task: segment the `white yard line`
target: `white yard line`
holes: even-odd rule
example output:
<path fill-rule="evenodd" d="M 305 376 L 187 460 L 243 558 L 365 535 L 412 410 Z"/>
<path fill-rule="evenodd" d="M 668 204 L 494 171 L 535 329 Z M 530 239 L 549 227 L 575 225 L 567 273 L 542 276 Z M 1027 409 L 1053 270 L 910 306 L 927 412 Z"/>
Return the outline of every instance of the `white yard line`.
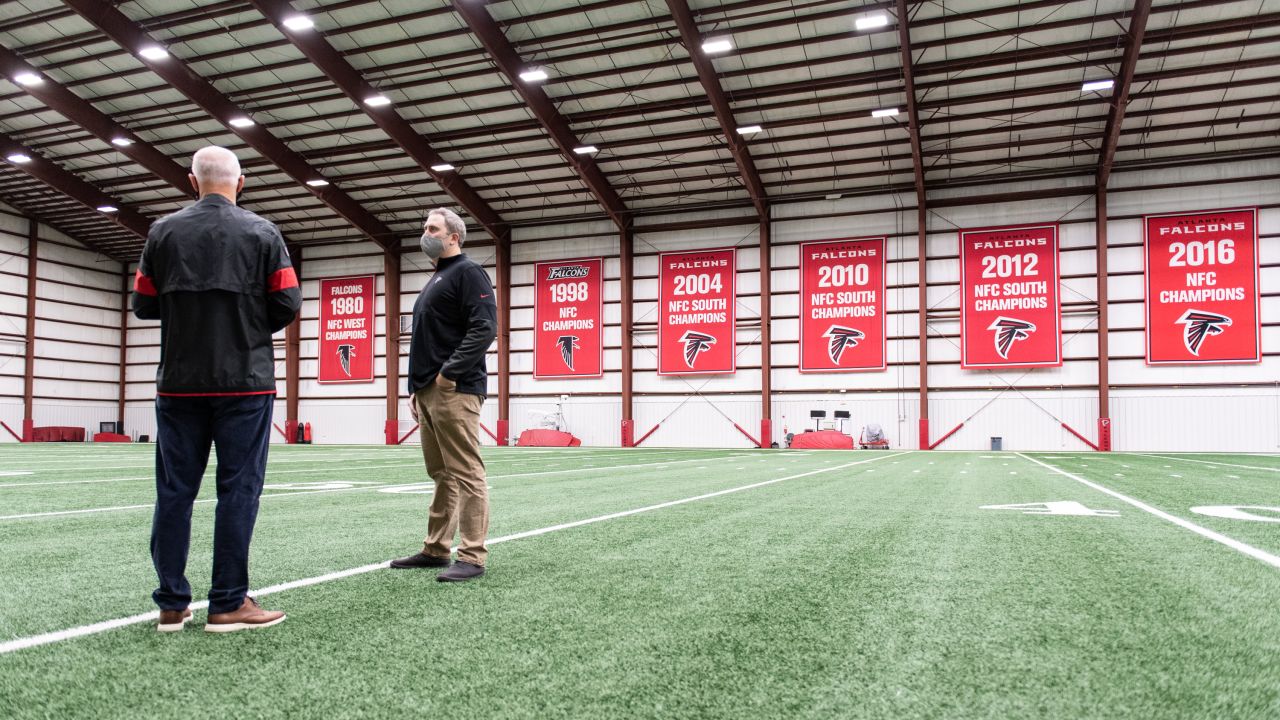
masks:
<path fill-rule="evenodd" d="M 1128 496 L 1018 452 L 1020 457 L 1090 487 L 1201 536 L 1261 561 L 1280 570 L 1280 557 L 1163 511 Z"/>
<path fill-rule="evenodd" d="M 1280 468 L 1272 467 L 1265 467 L 1201 460 L 1175 456 L 1168 456 L 1143 453 L 1134 453 L 1132 454 L 1148 457 L 1185 462 L 1198 463 L 1216 466 L 1240 468 L 1266 471 L 1273 472 L 1280 472 Z"/>
<path fill-rule="evenodd" d="M 767 486 L 791 480 L 873 462 L 893 456 L 883 455 L 878 457 L 810 471 L 718 491 L 571 522 L 508 535 L 488 540 L 486 544 L 491 545 L 543 535 L 550 533 L 681 505 Z M 156 610 L 150 612 L 43 634 L 16 639 L 0 644 L 0 654 L 96 634 L 123 627 L 157 620 L 160 612 Z M 249 594 L 259 597 L 371 572 L 388 567 L 390 561 L 383 561 L 354 568 L 266 587 Z M 208 601 L 198 601 L 188 606 L 193 610 L 207 609 Z"/>
<path fill-rule="evenodd" d="M 599 470 L 614 470 L 693 462 L 704 462 L 704 458 L 686 460 L 673 460 L 639 464 L 630 464 L 611 466 L 594 466 L 562 470 L 556 470 L 488 476 L 487 480 L 533 477 Z M 154 507 L 154 503 L 142 505 L 116 506 L 111 507 L 31 513 L 0 516 L 0 521 L 27 519 L 41 517 L 65 516 L 150 508 Z M 422 485 L 423 480 L 410 483 L 392 483 L 373 486 L 307 491 L 280 491 L 263 494 L 262 498 L 303 495 Z M 268 473 L 268 480 L 275 475 L 296 472 L 309 472 L 311 471 L 292 470 Z M 216 498 L 196 500 L 194 504 L 203 504 L 216 502 Z M 377 469 L 397 466 L 391 465 L 382 465 L 364 469 Z M 731 459 L 743 456 L 730 455 L 720 459 Z M 405 465 L 421 466 L 421 463 L 410 463 Z"/>

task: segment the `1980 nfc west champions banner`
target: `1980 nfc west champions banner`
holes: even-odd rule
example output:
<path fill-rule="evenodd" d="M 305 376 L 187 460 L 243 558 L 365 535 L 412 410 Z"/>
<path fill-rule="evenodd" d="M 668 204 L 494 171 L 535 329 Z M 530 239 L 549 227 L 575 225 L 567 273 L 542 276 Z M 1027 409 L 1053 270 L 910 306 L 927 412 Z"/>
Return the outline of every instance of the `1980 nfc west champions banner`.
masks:
<path fill-rule="evenodd" d="M 602 258 L 535 263 L 534 378 L 598 377 L 602 375 L 603 340 L 602 330 Z"/>
<path fill-rule="evenodd" d="M 659 333 L 659 357 L 658 370 L 660 375 L 735 373 L 735 305 L 736 255 L 734 249 L 714 250 L 660 254 Z"/>
<path fill-rule="evenodd" d="M 1249 363 L 1261 361 L 1256 208 L 1249 208 L 1146 216 L 1144 220 L 1146 279 L 1146 359 L 1149 364 L 1186 363 Z"/>
<path fill-rule="evenodd" d="M 828 372 L 862 370 L 881 370 L 885 368 L 885 328 L 884 305 L 885 279 L 885 237 L 802 243 L 800 249 L 801 292 L 800 337 L 800 371 L 805 372 Z"/>
<path fill-rule="evenodd" d="M 962 369 L 1058 366 L 1062 364 L 1061 345 L 1057 223 L 962 230 L 960 234 L 960 262 Z"/>
<path fill-rule="evenodd" d="M 374 373 L 374 276 L 321 279 L 320 283 L 320 309 L 318 383 L 331 383 L 372 382 Z"/>

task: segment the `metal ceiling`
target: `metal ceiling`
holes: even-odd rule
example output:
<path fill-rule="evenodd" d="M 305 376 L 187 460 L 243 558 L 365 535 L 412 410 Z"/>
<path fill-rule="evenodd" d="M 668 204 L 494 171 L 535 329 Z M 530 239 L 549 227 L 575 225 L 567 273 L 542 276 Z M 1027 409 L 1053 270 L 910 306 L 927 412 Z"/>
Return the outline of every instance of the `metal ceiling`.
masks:
<path fill-rule="evenodd" d="M 424 212 L 441 204 L 461 208 L 483 243 L 515 226 L 594 218 L 628 227 L 639 215 L 734 207 L 758 216 L 774 203 L 844 194 L 932 191 L 964 185 L 1090 175 L 1102 184 L 1111 170 L 1197 158 L 1274 156 L 1280 148 L 1280 0 L 989 0 L 883 1 L 517 0 L 508 2 L 415 0 L 142 0 L 0 0 L 0 131 L 6 156 L 21 151 L 33 162 L 0 164 L 0 198 L 117 260 L 134 259 L 141 247 L 140 227 L 190 201 L 182 173 L 195 149 L 212 142 L 236 150 L 248 176 L 243 203 L 276 223 L 296 245 L 371 240 L 391 249 L 418 235 Z M 733 45 L 726 53 L 704 54 L 701 42 L 724 37 Z M 312 29 L 290 30 L 284 21 L 296 13 L 315 21 Z M 854 21 L 881 13 L 889 23 L 859 31 Z M 136 52 L 154 41 L 169 57 L 146 60 Z M 1111 90 L 1082 92 L 1085 81 L 1115 80 Z M 24 71 L 44 78 L 37 87 L 14 81 Z M 227 126 L 238 113 L 257 122 L 246 129 Z M 519 74 L 541 68 L 548 79 L 526 82 Z M 368 94 L 383 94 L 391 104 L 369 107 Z M 897 116 L 871 117 L 880 108 L 898 108 Z M 735 128 L 750 125 L 763 131 L 739 136 Z"/>

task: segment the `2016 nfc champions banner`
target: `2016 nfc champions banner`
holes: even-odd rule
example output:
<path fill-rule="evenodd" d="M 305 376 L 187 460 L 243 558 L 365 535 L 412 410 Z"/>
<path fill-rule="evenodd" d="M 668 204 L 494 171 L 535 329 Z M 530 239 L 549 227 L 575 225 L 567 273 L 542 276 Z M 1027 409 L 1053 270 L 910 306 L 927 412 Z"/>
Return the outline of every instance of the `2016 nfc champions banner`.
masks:
<path fill-rule="evenodd" d="M 966 369 L 1058 366 L 1062 364 L 1061 343 L 1058 252 L 1058 224 L 1045 224 L 961 230 L 960 234 L 961 342 L 961 367 Z"/>
<path fill-rule="evenodd" d="M 885 237 L 802 243 L 800 247 L 801 294 L 800 329 L 800 372 L 828 372 L 870 370 L 882 370 L 886 367 L 884 299 L 885 287 Z"/>
<path fill-rule="evenodd" d="M 602 258 L 535 263 L 535 304 L 534 379 L 582 377 L 598 377 L 602 375 L 603 342 L 602 333 Z"/>
<path fill-rule="evenodd" d="M 1261 361 L 1256 207 L 1191 213 L 1152 215 L 1144 217 L 1144 236 L 1146 279 L 1146 361 L 1150 364 L 1192 363 L 1249 363 Z"/>
<path fill-rule="evenodd" d="M 718 250 L 666 253 L 660 254 L 659 331 L 659 356 L 658 371 L 660 375 L 723 374 L 735 372 L 735 306 L 736 256 L 734 248 Z"/>
<path fill-rule="evenodd" d="M 319 367 L 317 379 L 319 383 L 339 383 L 372 382 L 374 374 L 374 276 L 321 279 L 320 285 Z"/>

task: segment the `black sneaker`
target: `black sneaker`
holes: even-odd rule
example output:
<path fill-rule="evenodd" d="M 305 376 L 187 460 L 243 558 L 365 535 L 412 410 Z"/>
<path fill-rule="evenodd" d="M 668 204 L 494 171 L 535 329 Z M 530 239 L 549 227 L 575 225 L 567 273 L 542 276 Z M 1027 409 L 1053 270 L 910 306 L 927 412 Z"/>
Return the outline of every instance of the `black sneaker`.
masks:
<path fill-rule="evenodd" d="M 446 570 L 438 575 L 436 579 L 442 582 L 460 582 L 476 578 L 484 575 L 485 571 L 484 567 L 476 565 L 463 561 L 457 561 Z"/>
<path fill-rule="evenodd" d="M 450 560 L 446 557 L 438 557 L 420 553 L 406 557 L 397 559 L 390 562 L 390 567 L 399 569 L 446 567 L 450 566 Z"/>

